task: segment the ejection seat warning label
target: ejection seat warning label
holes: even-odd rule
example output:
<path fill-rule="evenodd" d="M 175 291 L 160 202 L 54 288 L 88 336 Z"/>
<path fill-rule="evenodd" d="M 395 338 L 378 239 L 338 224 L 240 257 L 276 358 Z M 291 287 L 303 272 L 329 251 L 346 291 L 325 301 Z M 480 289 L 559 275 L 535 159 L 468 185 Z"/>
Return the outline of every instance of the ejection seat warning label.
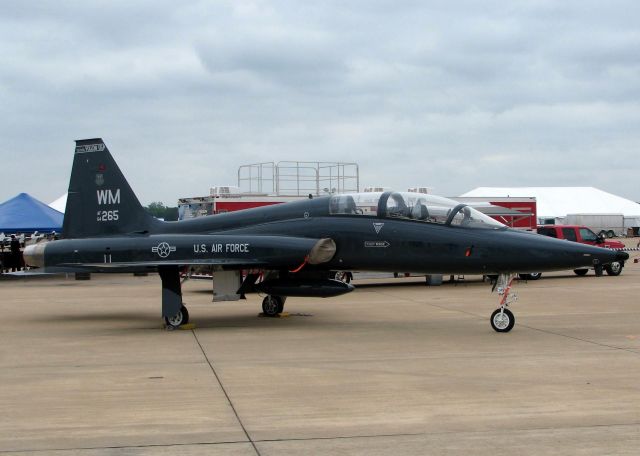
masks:
<path fill-rule="evenodd" d="M 249 243 L 214 243 L 209 246 L 203 243 L 204 244 L 194 244 L 193 249 L 194 253 L 249 253 L 249 249 L 250 245 Z"/>
<path fill-rule="evenodd" d="M 387 241 L 365 241 L 363 245 L 367 248 L 386 248 L 390 246 L 390 243 Z"/>

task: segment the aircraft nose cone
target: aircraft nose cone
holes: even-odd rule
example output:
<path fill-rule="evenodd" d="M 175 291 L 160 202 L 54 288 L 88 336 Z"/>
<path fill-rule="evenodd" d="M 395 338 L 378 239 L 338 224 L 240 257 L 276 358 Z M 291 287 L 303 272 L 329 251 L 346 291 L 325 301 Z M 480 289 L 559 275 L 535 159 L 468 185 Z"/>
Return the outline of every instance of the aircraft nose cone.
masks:
<path fill-rule="evenodd" d="M 617 261 L 624 262 L 630 257 L 627 252 L 618 251 L 606 248 L 552 238 L 540 235 L 529 235 L 521 234 L 517 239 L 529 247 L 519 258 L 521 265 L 516 269 L 524 271 L 545 271 L 587 268 L 599 265 L 605 266 Z"/>
<path fill-rule="evenodd" d="M 629 254 L 626 252 L 617 252 L 616 255 L 616 261 L 625 261 L 629 259 Z"/>
<path fill-rule="evenodd" d="M 609 264 L 613 262 L 623 262 L 628 260 L 629 256 L 628 252 L 616 251 L 606 248 L 602 248 L 598 247 L 599 252 L 593 256 L 600 263 L 604 265 Z M 594 264 L 596 261 L 594 259 Z"/>

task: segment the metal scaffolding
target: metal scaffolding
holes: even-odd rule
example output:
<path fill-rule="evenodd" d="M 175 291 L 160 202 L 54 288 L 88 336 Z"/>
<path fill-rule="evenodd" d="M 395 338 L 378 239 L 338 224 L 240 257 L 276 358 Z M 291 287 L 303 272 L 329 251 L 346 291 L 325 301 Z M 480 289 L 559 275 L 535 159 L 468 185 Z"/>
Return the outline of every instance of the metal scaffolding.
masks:
<path fill-rule="evenodd" d="M 316 196 L 334 193 L 350 193 L 359 191 L 359 169 L 357 163 L 331 162 L 284 161 L 278 162 L 267 162 L 243 165 L 238 168 L 238 186 L 243 193 L 283 196 L 305 196 L 309 194 Z"/>

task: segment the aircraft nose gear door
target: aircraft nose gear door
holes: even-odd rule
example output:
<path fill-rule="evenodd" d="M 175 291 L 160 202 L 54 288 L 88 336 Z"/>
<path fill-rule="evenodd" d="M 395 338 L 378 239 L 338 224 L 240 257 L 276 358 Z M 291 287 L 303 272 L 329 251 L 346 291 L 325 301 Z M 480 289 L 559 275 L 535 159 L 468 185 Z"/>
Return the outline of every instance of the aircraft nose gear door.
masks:
<path fill-rule="evenodd" d="M 507 307 L 513 302 L 517 300 L 517 296 L 515 293 L 511 293 L 511 288 L 516 275 L 517 274 L 500 274 L 494 287 L 497 291 L 499 296 L 501 297 L 498 309 L 495 310 L 492 314 L 490 320 L 492 328 L 497 332 L 508 332 L 515 326 L 515 318 L 512 312 Z"/>

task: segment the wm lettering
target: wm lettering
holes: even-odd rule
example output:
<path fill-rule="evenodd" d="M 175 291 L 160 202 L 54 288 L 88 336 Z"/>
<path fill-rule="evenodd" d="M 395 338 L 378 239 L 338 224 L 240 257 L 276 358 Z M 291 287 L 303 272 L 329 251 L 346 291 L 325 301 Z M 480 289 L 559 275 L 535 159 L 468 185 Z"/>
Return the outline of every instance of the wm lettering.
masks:
<path fill-rule="evenodd" d="M 120 204 L 120 189 L 116 189 L 115 194 L 109 189 L 102 190 L 97 190 L 97 195 L 98 205 L 111 205 Z"/>

